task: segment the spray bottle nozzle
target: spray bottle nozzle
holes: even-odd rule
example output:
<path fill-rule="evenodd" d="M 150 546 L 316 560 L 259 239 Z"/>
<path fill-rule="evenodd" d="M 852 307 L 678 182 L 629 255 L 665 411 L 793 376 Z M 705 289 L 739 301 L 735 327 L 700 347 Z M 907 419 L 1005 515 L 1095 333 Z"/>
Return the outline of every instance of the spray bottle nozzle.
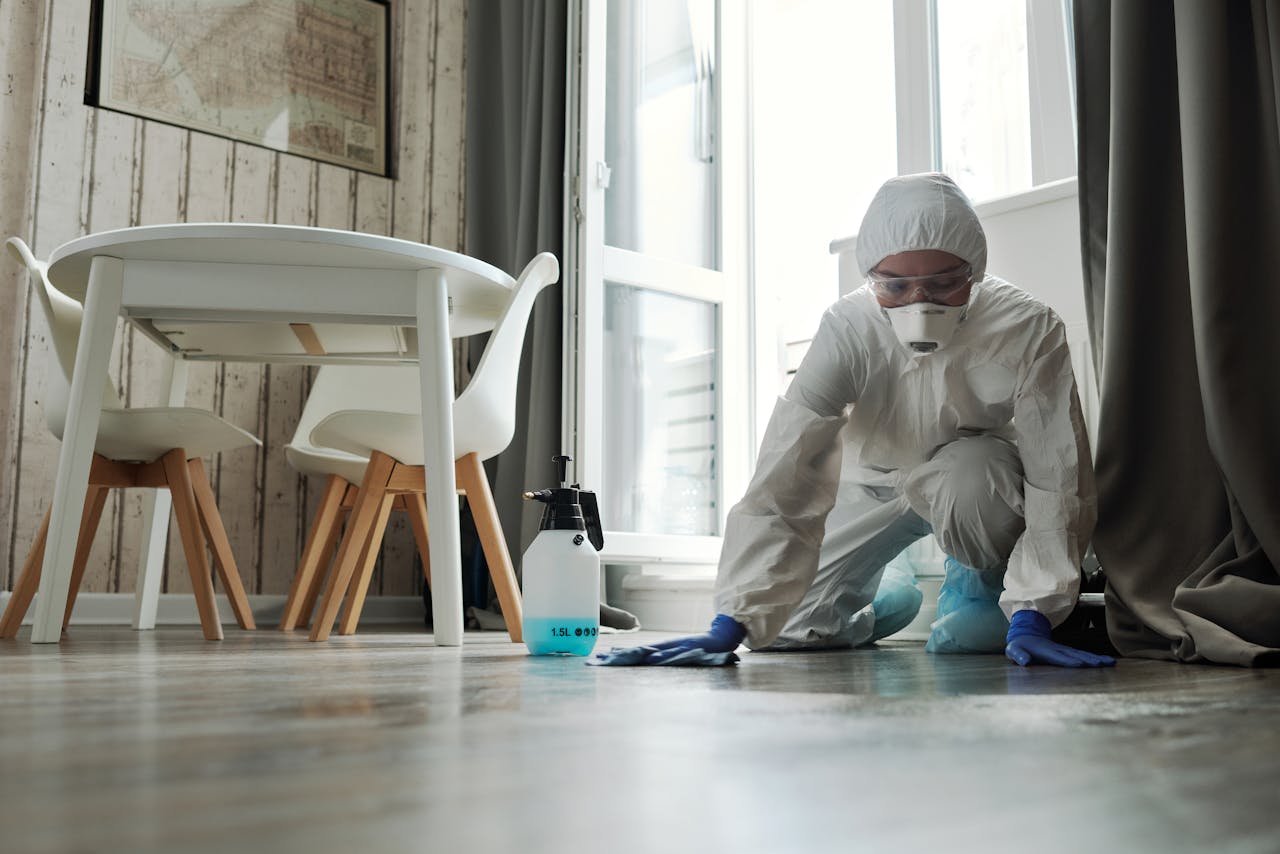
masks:
<path fill-rule="evenodd" d="M 597 552 L 603 548 L 603 533 L 595 493 L 581 489 L 577 482 L 566 488 L 567 464 L 573 459 L 566 455 L 557 455 L 552 458 L 556 466 L 560 484 L 559 488 L 523 492 L 522 497 L 526 500 L 535 500 L 548 505 L 543 513 L 540 530 L 569 530 L 584 531 Z"/>
<path fill-rule="evenodd" d="M 557 470 L 558 482 L 563 489 L 567 479 L 567 464 L 572 461 L 572 457 L 565 455 L 557 455 L 552 458 Z"/>

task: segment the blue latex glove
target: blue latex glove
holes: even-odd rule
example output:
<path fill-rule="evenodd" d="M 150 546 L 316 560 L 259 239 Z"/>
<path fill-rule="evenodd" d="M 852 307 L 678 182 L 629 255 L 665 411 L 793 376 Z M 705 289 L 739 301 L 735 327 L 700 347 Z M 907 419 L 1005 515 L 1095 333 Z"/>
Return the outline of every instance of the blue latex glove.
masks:
<path fill-rule="evenodd" d="M 1020 610 L 1012 617 L 1007 635 L 1006 656 L 1012 661 L 1021 666 L 1037 663 L 1066 667 L 1090 667 L 1113 666 L 1116 659 L 1105 655 L 1098 655 L 1054 642 L 1051 638 L 1051 627 L 1047 618 L 1038 612 L 1031 610 Z"/>
<path fill-rule="evenodd" d="M 726 615 L 720 614 L 715 617 L 708 632 L 704 634 L 679 638 L 648 646 L 612 650 L 606 654 L 598 654 L 590 664 L 604 664 L 617 666 L 658 665 L 670 664 L 715 665 L 731 664 L 738 661 L 734 651 L 746 635 L 745 627 Z"/>

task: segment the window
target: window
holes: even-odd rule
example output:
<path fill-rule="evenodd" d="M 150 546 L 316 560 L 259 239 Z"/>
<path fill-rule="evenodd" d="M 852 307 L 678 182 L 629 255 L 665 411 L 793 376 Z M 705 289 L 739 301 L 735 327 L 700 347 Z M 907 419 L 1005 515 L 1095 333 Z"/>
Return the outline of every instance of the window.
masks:
<path fill-rule="evenodd" d="M 715 535 L 720 533 L 717 464 L 717 386 L 721 367 L 718 343 L 718 308 L 714 303 L 606 281 L 605 314 L 605 433 L 606 449 L 601 511 L 603 522 L 609 529 L 649 534 Z"/>
<path fill-rule="evenodd" d="M 811 337 L 824 310 L 838 297 L 835 258 L 827 251 L 831 239 L 856 232 L 862 214 L 882 180 L 897 172 L 893 3 L 834 0 L 753 0 L 751 28 L 754 241 L 758 337 L 771 354 Z M 759 422 L 762 428 L 778 391 L 778 372 L 761 377 Z"/>
<path fill-rule="evenodd" d="M 899 173 L 939 169 L 951 175 L 976 203 L 1075 175 L 1075 124 L 1070 0 L 984 0 L 981 15 L 974 14 L 974 4 L 965 0 L 894 0 L 898 81 Z"/>
<path fill-rule="evenodd" d="M 605 197 L 605 244 L 702 267 L 716 268 L 716 165 L 714 161 L 712 82 L 716 73 L 715 4 L 710 0 L 610 0 L 607 11 L 607 33 L 605 111 L 605 158 L 609 174 Z"/>
<path fill-rule="evenodd" d="M 714 561 L 727 503 L 743 492 L 750 467 L 749 430 L 744 418 L 724 416 L 747 411 L 750 360 L 747 334 L 745 18 L 738 4 L 703 0 L 578 0 L 571 5 L 569 166 L 571 203 L 566 245 L 566 445 L 575 457 L 576 478 L 598 490 L 606 543 L 604 557 L 609 562 Z"/>
<path fill-rule="evenodd" d="M 785 372 L 800 360 L 824 310 L 838 297 L 837 260 L 828 248 L 832 241 L 855 235 L 871 195 L 893 174 L 937 170 L 951 174 L 976 203 L 1075 175 L 1075 130 L 1068 0 L 985 0 L 978 15 L 971 0 L 755 0 L 750 4 L 753 251 L 757 377 L 754 425 L 757 435 L 764 429 L 775 398 L 785 385 Z"/>
<path fill-rule="evenodd" d="M 855 234 L 870 197 L 887 176 L 946 168 L 977 202 L 1075 174 L 1068 0 L 989 0 L 978 15 L 962 0 L 571 0 L 566 293 L 565 447 L 575 456 L 575 477 L 599 491 L 609 557 L 695 562 L 716 551 L 726 509 L 745 490 L 758 438 L 785 380 L 786 362 L 799 358 L 824 309 L 838 297 L 837 259 L 829 252 L 830 241 Z"/>
<path fill-rule="evenodd" d="M 941 171 L 948 173 L 974 200 L 1009 194 L 1032 186 L 1026 14 L 1026 0 L 986 0 L 982 15 L 973 14 L 972 4 L 957 0 L 936 0 L 937 64 Z"/>

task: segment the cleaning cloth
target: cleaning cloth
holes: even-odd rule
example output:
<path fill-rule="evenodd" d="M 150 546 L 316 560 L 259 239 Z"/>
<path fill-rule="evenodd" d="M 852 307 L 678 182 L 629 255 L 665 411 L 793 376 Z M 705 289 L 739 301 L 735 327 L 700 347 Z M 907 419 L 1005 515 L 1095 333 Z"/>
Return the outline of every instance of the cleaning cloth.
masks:
<path fill-rule="evenodd" d="M 725 614 L 717 614 L 708 631 L 702 634 L 677 638 L 650 645 L 627 648 L 613 648 L 607 653 L 599 654 L 587 664 L 611 666 L 720 666 L 737 663 L 738 659 L 734 652 L 745 638 L 746 630 L 742 624 Z"/>
<path fill-rule="evenodd" d="M 645 660 L 650 656 L 659 651 L 656 647 L 648 646 L 628 647 L 615 647 L 604 653 L 598 653 L 585 663 L 595 666 L 644 666 L 724 666 L 736 664 L 740 659 L 735 652 L 710 652 L 700 649 L 688 649 L 658 662 Z"/>

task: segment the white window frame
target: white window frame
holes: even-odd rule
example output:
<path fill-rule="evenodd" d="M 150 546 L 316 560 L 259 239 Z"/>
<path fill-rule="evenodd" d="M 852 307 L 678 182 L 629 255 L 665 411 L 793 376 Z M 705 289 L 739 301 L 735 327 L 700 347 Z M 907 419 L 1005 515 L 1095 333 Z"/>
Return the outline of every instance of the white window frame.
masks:
<path fill-rule="evenodd" d="M 1030 129 L 1032 163 L 1032 184 L 1027 190 L 1076 175 L 1074 85 L 1071 73 L 1071 0 L 1026 0 L 1028 71 L 1031 110 Z M 895 54 L 899 171 L 900 175 L 941 169 L 941 143 L 936 0 L 894 0 Z"/>
<path fill-rule="evenodd" d="M 716 20 L 718 60 L 713 137 L 717 144 L 718 229 L 718 270 L 710 270 L 608 246 L 605 242 L 605 123 L 607 0 L 571 0 L 569 8 L 565 207 L 563 445 L 574 458 L 574 479 L 604 490 L 604 333 L 605 280 L 715 303 L 720 373 L 717 379 L 717 509 L 722 531 L 728 505 L 744 492 L 754 458 L 747 416 L 752 375 L 748 336 L 747 167 L 745 16 L 737 2 L 718 2 Z M 609 563 L 714 564 L 719 557 L 721 536 L 662 535 L 606 530 L 602 561 Z"/>

